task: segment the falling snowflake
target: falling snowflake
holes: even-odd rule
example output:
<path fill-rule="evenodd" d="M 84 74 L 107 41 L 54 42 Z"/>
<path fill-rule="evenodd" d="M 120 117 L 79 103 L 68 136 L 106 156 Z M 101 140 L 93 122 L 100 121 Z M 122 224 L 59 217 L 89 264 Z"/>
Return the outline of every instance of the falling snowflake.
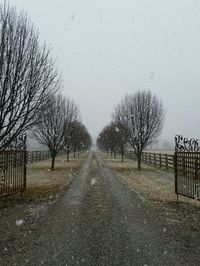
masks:
<path fill-rule="evenodd" d="M 19 226 L 23 225 L 24 221 L 23 219 L 19 219 L 17 220 L 16 221 L 16 225 Z"/>
<path fill-rule="evenodd" d="M 96 182 L 96 179 L 94 177 L 91 181 L 91 185 L 94 186 Z"/>
<path fill-rule="evenodd" d="M 75 19 L 75 15 L 73 14 L 70 15 L 71 20 L 74 20 Z"/>

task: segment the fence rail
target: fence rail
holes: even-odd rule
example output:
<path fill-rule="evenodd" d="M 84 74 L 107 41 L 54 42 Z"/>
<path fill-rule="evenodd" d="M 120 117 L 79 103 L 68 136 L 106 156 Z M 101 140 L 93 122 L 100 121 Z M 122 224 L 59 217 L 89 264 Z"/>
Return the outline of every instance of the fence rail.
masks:
<path fill-rule="evenodd" d="M 51 159 L 51 154 L 49 150 L 39 150 L 35 151 L 27 151 L 27 164 L 31 164 L 37 162 L 49 159 L 50 157 Z M 58 155 L 62 155 L 67 153 L 63 150 L 62 150 L 60 151 L 59 151 Z"/>
<path fill-rule="evenodd" d="M 170 169 L 174 169 L 174 165 L 175 161 L 174 155 L 170 154 L 155 153 L 147 152 L 143 152 L 142 155 L 142 161 L 143 163 L 147 163 L 156 166 L 166 168 L 167 170 Z M 129 151 L 126 153 L 126 157 L 133 159 L 136 159 L 136 156 L 134 152 L 133 151 Z"/>
<path fill-rule="evenodd" d="M 49 150 L 41 150 L 37 151 L 28 151 L 27 154 L 27 163 L 29 164 L 37 162 L 44 160 L 46 160 L 50 158 L 51 157 L 50 152 Z"/>

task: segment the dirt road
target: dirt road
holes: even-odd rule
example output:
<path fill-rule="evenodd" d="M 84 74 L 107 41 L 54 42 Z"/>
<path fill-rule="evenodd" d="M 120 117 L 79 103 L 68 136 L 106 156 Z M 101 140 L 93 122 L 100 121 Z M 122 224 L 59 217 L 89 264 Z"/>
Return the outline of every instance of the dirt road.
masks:
<path fill-rule="evenodd" d="M 178 223 L 168 224 L 164 218 L 160 216 L 157 209 L 147 202 L 139 195 L 122 183 L 110 169 L 106 167 L 99 154 L 91 151 L 79 174 L 64 193 L 60 199 L 53 203 L 37 207 L 31 206 L 25 211 L 21 208 L 1 211 L 0 224 L 1 241 L 0 248 L 0 265 L 83 265 L 87 266 L 106 265 L 184 265 L 200 265 L 200 245 L 199 232 L 185 231 Z"/>

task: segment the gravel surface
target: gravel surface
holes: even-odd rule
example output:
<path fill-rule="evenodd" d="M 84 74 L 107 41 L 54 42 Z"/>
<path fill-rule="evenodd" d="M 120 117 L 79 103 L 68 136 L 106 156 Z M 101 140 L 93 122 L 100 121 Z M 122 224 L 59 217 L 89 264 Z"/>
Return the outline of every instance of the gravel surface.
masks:
<path fill-rule="evenodd" d="M 79 174 L 57 201 L 38 205 L 23 205 L 13 208 L 1 210 L 0 215 L 0 265 L 83 265 L 87 266 L 106 265 L 147 265 L 200 265 L 200 243 L 198 230 L 189 231 L 177 223 L 168 223 L 164 216 L 160 214 L 161 210 L 159 210 L 137 193 L 131 190 L 107 167 L 98 153 L 91 151 Z"/>

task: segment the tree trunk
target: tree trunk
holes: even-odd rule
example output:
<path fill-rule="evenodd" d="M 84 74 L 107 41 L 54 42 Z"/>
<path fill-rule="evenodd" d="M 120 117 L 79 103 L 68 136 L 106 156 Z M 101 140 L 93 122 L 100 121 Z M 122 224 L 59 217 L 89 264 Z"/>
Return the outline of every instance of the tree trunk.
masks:
<path fill-rule="evenodd" d="M 69 162 L 69 146 L 67 149 L 67 162 Z"/>
<path fill-rule="evenodd" d="M 114 157 L 116 160 L 116 151 L 114 149 Z"/>
<path fill-rule="evenodd" d="M 76 149 L 74 149 L 74 159 L 76 156 Z"/>
<path fill-rule="evenodd" d="M 141 154 L 139 154 L 141 153 L 137 154 L 138 166 L 138 170 L 141 171 Z"/>
<path fill-rule="evenodd" d="M 56 155 L 54 154 L 52 155 L 51 164 L 51 170 L 53 171 L 54 170 L 55 160 Z"/>
<path fill-rule="evenodd" d="M 125 151 L 121 150 L 121 160 L 123 163 L 124 159 L 124 152 Z"/>

